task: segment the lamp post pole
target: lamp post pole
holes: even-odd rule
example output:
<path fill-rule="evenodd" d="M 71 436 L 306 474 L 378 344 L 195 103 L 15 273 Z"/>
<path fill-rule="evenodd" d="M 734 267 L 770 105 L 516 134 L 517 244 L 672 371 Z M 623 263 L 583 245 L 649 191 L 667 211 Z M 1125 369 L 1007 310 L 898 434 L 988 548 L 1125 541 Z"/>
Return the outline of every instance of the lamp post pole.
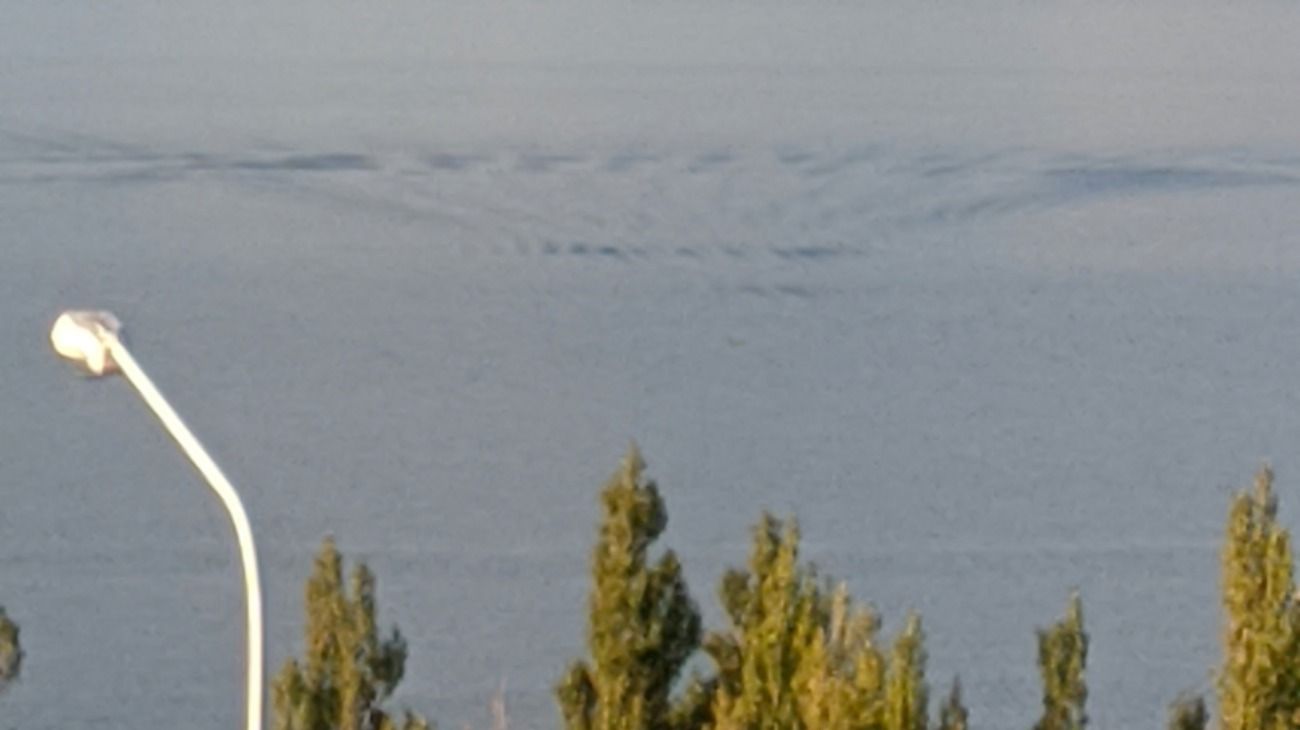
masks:
<path fill-rule="evenodd" d="M 245 583 L 247 634 L 246 730 L 261 730 L 263 715 L 263 676 L 264 672 L 262 599 L 256 550 L 251 527 L 239 495 L 215 462 L 132 356 L 120 337 L 120 323 L 109 312 L 69 311 L 60 315 L 51 332 L 51 341 L 58 354 L 76 363 L 92 375 L 101 376 L 119 372 L 129 381 L 220 499 L 229 515 L 237 538 Z"/>

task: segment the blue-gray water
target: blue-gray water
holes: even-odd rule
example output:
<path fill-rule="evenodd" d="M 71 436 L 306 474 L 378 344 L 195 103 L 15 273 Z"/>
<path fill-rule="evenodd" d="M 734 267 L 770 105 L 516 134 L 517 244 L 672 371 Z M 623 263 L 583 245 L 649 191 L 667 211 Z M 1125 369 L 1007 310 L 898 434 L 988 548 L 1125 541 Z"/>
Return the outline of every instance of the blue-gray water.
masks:
<path fill-rule="evenodd" d="M 301 583 L 324 533 L 379 573 L 382 612 L 410 637 L 411 661 L 398 699 L 450 727 L 488 726 L 487 700 L 503 681 L 514 728 L 555 727 L 549 687 L 582 646 L 586 567 L 600 485 L 635 438 L 669 502 L 669 534 L 713 627 L 716 578 L 746 557 L 749 526 L 764 507 L 801 518 L 807 555 L 883 611 L 891 634 L 909 606 L 924 613 L 935 688 L 960 673 L 978 729 L 1028 728 L 1038 707 L 1033 629 L 1058 617 L 1070 588 L 1081 587 L 1092 639 L 1090 711 L 1098 728 L 1155 727 L 1180 689 L 1206 690 L 1217 655 L 1217 544 L 1229 494 L 1266 458 L 1277 466 L 1284 520 L 1300 509 L 1295 363 L 1300 361 L 1300 164 L 1297 11 L 1285 6 L 982 3 L 962 8 L 824 3 L 400 3 L 378 10 L 325 1 L 277 6 L 17 1 L 6 5 L 0 29 L 0 405 L 0 600 L 24 628 L 26 676 L 0 703 L 4 726 L 31 728 L 234 727 L 242 718 L 239 569 L 223 513 L 122 381 L 89 382 L 55 360 L 44 338 L 56 313 L 70 306 L 110 307 L 125 321 L 133 350 L 242 489 L 260 543 L 268 598 L 270 670 L 298 648 Z"/>

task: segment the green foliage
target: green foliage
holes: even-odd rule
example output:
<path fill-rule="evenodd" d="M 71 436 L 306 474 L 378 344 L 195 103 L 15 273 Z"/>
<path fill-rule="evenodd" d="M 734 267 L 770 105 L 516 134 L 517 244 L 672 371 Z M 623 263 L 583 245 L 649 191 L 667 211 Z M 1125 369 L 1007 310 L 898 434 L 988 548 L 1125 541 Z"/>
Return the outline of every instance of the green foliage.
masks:
<path fill-rule="evenodd" d="M 636 730 L 662 727 L 693 714 L 675 710 L 669 696 L 684 665 L 700 643 L 700 619 L 698 610 L 690 597 L 676 556 L 669 550 L 653 566 L 648 563 L 647 550 L 666 528 L 668 516 L 655 484 L 643 478 L 644 463 L 634 446 L 601 493 L 602 519 L 592 561 L 593 586 L 589 598 L 588 647 L 591 659 L 573 663 L 555 690 L 565 726 L 570 730 Z"/>
<path fill-rule="evenodd" d="M 18 626 L 7 615 L 3 607 L 0 607 L 0 691 L 4 690 L 19 677 L 24 653 L 21 648 L 19 637 L 20 631 Z"/>
<path fill-rule="evenodd" d="M 1168 730 L 1205 730 L 1208 722 L 1208 714 L 1203 698 L 1198 695 L 1182 695 L 1169 708 Z"/>
<path fill-rule="evenodd" d="M 1088 636 L 1085 631 L 1080 596 L 1076 593 L 1071 596 L 1065 617 L 1048 629 L 1038 631 L 1038 661 L 1043 683 L 1043 715 L 1035 725 L 1035 730 L 1083 730 L 1087 723 L 1085 709 L 1087 690 L 1084 678 L 1088 647 Z"/>
<path fill-rule="evenodd" d="M 968 712 L 962 701 L 960 679 L 955 679 L 949 694 L 940 710 L 939 730 L 968 730 Z"/>
<path fill-rule="evenodd" d="M 926 730 L 928 693 L 924 677 L 926 657 L 923 647 L 923 637 L 920 615 L 910 614 L 907 619 L 904 630 L 895 641 L 892 651 L 886 690 L 886 730 Z"/>
<path fill-rule="evenodd" d="M 728 632 L 710 634 L 704 645 L 718 667 L 711 685 L 714 695 L 711 726 L 720 730 L 778 730 L 812 728 L 819 730 L 923 730 L 927 727 L 923 640 L 919 617 L 911 616 L 886 659 L 875 642 L 881 622 L 870 609 L 855 607 L 843 585 L 830 589 L 820 584 L 814 567 L 798 563 L 798 525 L 764 515 L 756 529 L 747 571 L 730 571 L 723 580 L 720 597 L 732 625 Z"/>
<path fill-rule="evenodd" d="M 722 580 L 720 596 L 730 627 L 700 638 L 700 618 L 687 592 L 677 560 L 670 551 L 650 566 L 646 552 L 666 527 L 667 516 L 655 484 L 642 479 L 643 463 L 634 448 L 602 493 L 603 516 L 592 562 L 593 584 L 589 602 L 589 660 L 574 663 L 556 691 L 567 730 L 925 730 L 929 728 L 924 639 L 920 616 L 909 615 L 902 631 L 886 651 L 878 642 L 881 621 L 869 607 L 855 606 L 844 587 L 820 580 L 813 565 L 800 563 L 798 525 L 765 514 L 756 527 L 747 569 L 729 571 Z M 1278 523 L 1271 471 L 1259 473 L 1253 491 L 1236 495 L 1230 511 L 1223 550 L 1224 661 L 1218 680 L 1221 730 L 1289 730 L 1300 726 L 1300 598 L 1296 592 L 1289 535 Z M 1061 620 L 1038 632 L 1038 662 L 1043 685 L 1043 711 L 1033 730 L 1084 730 L 1088 726 L 1086 669 L 1089 644 L 1080 596 L 1074 593 Z M 1206 730 L 1209 715 L 1201 696 L 1184 696 L 1169 707 L 1168 730 Z M 717 667 L 712 677 L 692 679 L 676 702 L 670 695 L 685 663 L 701 645 Z M 957 681 L 941 705 L 936 730 L 967 730 L 969 717 Z"/>
<path fill-rule="evenodd" d="M 837 691 L 805 658 L 817 642 L 822 599 L 814 576 L 798 564 L 798 530 L 793 523 L 785 526 L 766 514 L 755 531 L 748 571 L 730 571 L 723 579 L 720 598 L 732 624 L 732 631 L 710 635 L 705 646 L 717 665 L 718 673 L 713 711 L 715 727 L 727 730 L 804 727 L 803 714 L 809 712 L 822 715 L 821 720 L 829 725 L 835 723 L 829 698 Z M 818 696 L 809 707 L 800 707 L 798 687 L 803 686 Z M 834 660 L 825 656 L 823 666 Z"/>
<path fill-rule="evenodd" d="M 305 657 L 301 660 L 289 659 L 273 683 L 275 730 L 426 730 L 428 725 L 421 717 L 408 713 L 397 721 L 378 706 L 390 695 L 403 676 L 407 645 L 395 627 L 387 638 L 380 638 L 376 626 L 375 577 L 363 563 L 354 567 L 346 589 L 343 582 L 343 561 L 332 539 L 326 538 L 319 552 L 305 590 L 306 604 Z"/>
<path fill-rule="evenodd" d="M 1230 509 L 1222 558 L 1222 587 L 1225 627 L 1223 643 L 1224 657 L 1219 677 L 1220 727 L 1224 730 L 1278 730 L 1300 724 L 1300 631 L 1300 609 L 1296 604 L 1292 556 L 1288 532 L 1277 523 L 1277 502 L 1272 490 L 1273 474 L 1267 467 L 1257 474 L 1252 492 L 1237 493 Z"/>

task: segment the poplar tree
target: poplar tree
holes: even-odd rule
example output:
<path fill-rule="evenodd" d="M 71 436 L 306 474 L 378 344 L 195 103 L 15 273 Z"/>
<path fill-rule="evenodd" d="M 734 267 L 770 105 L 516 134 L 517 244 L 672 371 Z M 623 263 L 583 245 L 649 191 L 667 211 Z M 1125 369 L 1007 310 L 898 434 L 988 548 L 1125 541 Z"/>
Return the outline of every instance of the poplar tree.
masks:
<path fill-rule="evenodd" d="M 940 709 L 939 730 L 968 730 L 968 712 L 962 701 L 960 679 L 954 679 L 949 695 Z"/>
<path fill-rule="evenodd" d="M 1087 689 L 1084 677 L 1088 650 L 1088 636 L 1084 629 L 1082 606 L 1078 593 L 1073 593 L 1070 599 L 1065 617 L 1047 629 L 1038 631 L 1038 662 L 1043 684 L 1043 713 L 1033 730 L 1083 730 L 1087 723 L 1086 707 Z"/>
<path fill-rule="evenodd" d="M 886 660 L 876 645 L 880 622 L 875 613 L 865 606 L 855 606 L 844 583 L 840 583 L 829 592 L 829 602 L 822 591 L 816 594 L 812 603 L 819 608 L 801 620 L 812 620 L 812 629 L 800 632 L 807 640 L 795 646 L 799 654 L 795 688 L 800 727 L 847 729 L 881 726 L 885 719 L 886 704 L 883 692 L 887 671 Z M 808 566 L 805 589 L 816 589 L 812 566 Z"/>
<path fill-rule="evenodd" d="M 571 730 L 660 730 L 677 717 L 669 695 L 686 662 L 700 644 L 700 615 L 688 592 L 677 556 L 669 550 L 651 565 L 648 551 L 667 526 L 667 513 L 656 484 L 643 476 L 645 464 L 634 445 L 601 493 L 602 516 L 591 565 L 593 581 L 588 603 L 588 659 L 574 662 L 555 689 L 565 727 Z"/>
<path fill-rule="evenodd" d="M 1300 725 L 1300 648 L 1292 555 L 1288 531 L 1278 524 L 1272 471 L 1265 467 L 1256 476 L 1253 490 L 1235 495 L 1229 514 L 1222 557 L 1222 588 L 1225 623 L 1223 643 L 1224 657 L 1218 683 L 1221 730 L 1279 730 Z"/>
<path fill-rule="evenodd" d="M 376 579 L 364 563 L 355 566 L 345 587 L 343 580 L 343 560 L 331 537 L 324 540 L 305 590 L 306 626 L 304 636 L 305 654 L 302 660 L 288 659 L 273 683 L 274 729 L 284 730 L 427 730 L 428 723 L 410 712 L 396 720 L 379 706 L 402 680 L 407 652 L 405 641 L 395 626 L 387 637 L 381 637 L 376 626 Z"/>
<path fill-rule="evenodd" d="M 926 730 L 928 693 L 925 681 L 925 668 L 926 656 L 923 646 L 923 635 L 920 615 L 912 613 L 907 618 L 903 631 L 895 640 L 891 654 L 886 691 L 886 730 Z"/>
<path fill-rule="evenodd" d="M 732 570 L 724 576 L 719 597 L 733 627 L 730 632 L 712 635 L 705 645 L 718 667 L 718 680 L 713 710 L 715 727 L 721 730 L 761 730 L 804 727 L 803 714 L 814 714 L 829 726 L 838 722 L 838 687 L 834 686 L 833 677 L 819 676 L 818 667 L 805 659 L 818 637 L 820 598 L 814 574 L 798 564 L 798 526 L 792 521 L 785 525 L 766 513 L 755 530 L 748 571 Z M 811 689 L 811 707 L 800 707 L 799 686 Z M 821 657 L 824 666 L 831 658 Z"/>
<path fill-rule="evenodd" d="M 881 621 L 871 609 L 854 605 L 845 586 L 820 582 L 814 566 L 799 562 L 797 524 L 792 520 L 783 522 L 765 514 L 756 528 L 747 571 L 731 570 L 722 581 L 721 600 L 732 625 L 729 631 L 711 634 L 704 644 L 718 668 L 711 687 L 715 695 L 709 726 L 722 730 L 923 730 L 927 727 L 924 640 L 919 617 L 911 616 L 886 657 L 876 643 Z"/>

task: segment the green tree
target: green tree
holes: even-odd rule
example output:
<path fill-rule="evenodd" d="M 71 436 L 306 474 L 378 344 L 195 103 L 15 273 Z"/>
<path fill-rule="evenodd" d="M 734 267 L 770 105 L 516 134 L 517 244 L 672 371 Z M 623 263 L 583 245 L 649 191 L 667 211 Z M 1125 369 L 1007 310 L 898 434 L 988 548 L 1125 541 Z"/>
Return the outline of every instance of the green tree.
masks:
<path fill-rule="evenodd" d="M 925 681 L 925 670 L 926 656 L 923 646 L 923 635 L 920 616 L 914 613 L 909 615 L 903 631 L 895 641 L 892 651 L 886 688 L 886 730 L 926 730 L 928 722 L 927 717 L 928 690 Z"/>
<path fill-rule="evenodd" d="M 389 696 L 402 679 L 407 651 L 404 639 L 395 627 L 387 637 L 380 637 L 376 625 L 376 578 L 364 564 L 355 565 L 346 588 L 343 581 L 343 560 L 331 538 L 326 539 L 316 557 L 313 572 L 306 584 L 305 601 L 307 623 L 304 636 L 305 654 L 302 660 L 288 659 L 272 685 L 276 730 L 426 730 L 429 725 L 421 718 L 408 712 L 398 721 L 378 706 Z"/>
<path fill-rule="evenodd" d="M 949 695 L 940 709 L 939 730 L 968 730 L 968 712 L 962 701 L 960 679 L 954 679 Z"/>
<path fill-rule="evenodd" d="M 1043 684 L 1043 715 L 1035 725 L 1035 730 L 1083 730 L 1087 723 L 1086 709 L 1087 689 L 1084 677 L 1088 650 L 1088 636 L 1084 629 L 1081 599 L 1077 592 L 1071 595 L 1065 618 L 1047 629 L 1038 631 L 1038 662 Z"/>
<path fill-rule="evenodd" d="M 834 677 L 818 676 L 817 671 L 834 660 L 828 656 L 820 657 L 820 668 L 804 660 L 818 638 L 822 597 L 814 573 L 798 564 L 798 530 L 793 521 L 785 525 L 766 513 L 756 528 L 747 571 L 733 570 L 724 575 L 719 596 L 733 628 L 729 632 L 710 634 L 705 645 L 718 669 L 713 710 L 714 726 L 722 730 L 804 728 L 803 715 L 810 714 L 832 727 L 837 723 L 839 687 L 834 686 Z M 809 688 L 808 706 L 800 707 L 799 687 Z"/>
<path fill-rule="evenodd" d="M 876 644 L 881 621 L 868 607 L 855 607 L 844 585 L 833 587 L 819 581 L 815 567 L 799 563 L 797 524 L 792 520 L 783 522 L 765 514 L 756 528 L 747 570 L 732 570 L 724 577 L 720 596 L 732 627 L 726 632 L 710 634 L 704 645 L 718 667 L 710 686 L 714 694 L 710 725 L 720 730 L 924 730 L 927 726 L 923 639 L 919 617 L 910 616 L 887 658 Z"/>
<path fill-rule="evenodd" d="M 1235 495 L 1229 514 L 1222 557 L 1222 588 L 1225 625 L 1223 644 L 1224 657 L 1219 676 L 1219 709 L 1221 730 L 1277 730 L 1300 725 L 1300 637 L 1289 533 L 1278 524 L 1272 471 L 1265 467 L 1256 476 L 1253 490 Z"/>
<path fill-rule="evenodd" d="M 4 690 L 19 676 L 24 655 L 19 640 L 20 629 L 8 616 L 4 608 L 0 606 L 0 691 Z"/>
<path fill-rule="evenodd" d="M 663 728 L 682 713 L 674 711 L 671 695 L 673 686 L 700 641 L 700 615 L 688 592 L 677 557 L 669 550 L 651 566 L 648 556 L 650 546 L 667 526 L 667 512 L 656 485 L 643 477 L 645 465 L 634 445 L 601 493 L 602 516 L 591 565 L 593 583 L 589 598 L 588 629 L 589 659 L 574 662 L 555 689 L 565 727 L 571 730 L 634 730 Z"/>

